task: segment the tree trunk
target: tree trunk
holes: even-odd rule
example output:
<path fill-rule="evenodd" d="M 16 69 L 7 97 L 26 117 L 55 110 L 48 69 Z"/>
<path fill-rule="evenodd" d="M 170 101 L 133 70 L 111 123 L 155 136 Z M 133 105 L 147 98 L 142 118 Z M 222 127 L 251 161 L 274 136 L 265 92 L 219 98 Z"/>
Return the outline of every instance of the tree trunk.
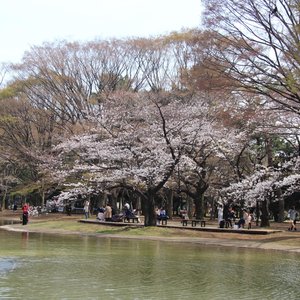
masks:
<path fill-rule="evenodd" d="M 167 207 L 167 213 L 170 219 L 172 219 L 173 215 L 173 199 L 174 193 L 172 189 L 171 189 L 167 191 L 167 200 L 168 198 Z"/>
<path fill-rule="evenodd" d="M 284 222 L 284 201 L 285 200 L 281 199 L 279 201 L 279 209 L 278 218 L 278 222 L 280 222 L 280 223 Z"/>
<path fill-rule="evenodd" d="M 256 201 L 256 211 L 255 209 L 256 215 L 256 226 L 260 225 L 259 224 L 260 214 L 260 205 L 259 201 Z"/>
<path fill-rule="evenodd" d="M 272 141 L 270 137 L 270 136 L 267 135 L 265 138 L 266 147 L 267 161 L 268 167 L 272 167 L 274 163 L 273 160 Z"/>
<path fill-rule="evenodd" d="M 284 199 L 282 197 L 282 193 L 281 189 L 279 189 L 275 192 L 277 192 L 278 198 L 279 199 L 278 202 L 279 202 L 278 205 L 278 222 L 280 223 L 284 222 Z"/>
<path fill-rule="evenodd" d="M 268 227 L 270 226 L 269 217 L 268 201 L 266 200 L 262 202 L 261 209 L 262 214 L 261 215 L 261 222 L 260 227 Z"/>
<path fill-rule="evenodd" d="M 144 226 L 156 226 L 157 224 L 155 209 L 155 205 L 154 196 L 152 193 L 148 193 L 148 198 L 143 201 L 144 203 L 144 210 L 143 208 L 144 214 Z"/>
<path fill-rule="evenodd" d="M 5 187 L 4 192 L 4 193 L 2 197 L 2 202 L 0 207 L 0 211 L 6 210 L 5 209 L 5 202 L 7 193 L 7 189 Z"/>
<path fill-rule="evenodd" d="M 187 213 L 189 218 L 193 218 L 194 216 L 195 210 L 194 212 L 193 205 L 194 199 L 193 199 L 189 196 L 187 196 L 187 203 L 186 201 L 187 207 Z"/>
<path fill-rule="evenodd" d="M 203 219 L 204 217 L 204 195 L 202 192 L 195 200 L 194 198 L 195 202 L 195 209 L 196 219 Z"/>
<path fill-rule="evenodd" d="M 41 207 L 44 208 L 45 204 L 45 194 L 44 185 L 43 185 L 41 193 Z"/>
<path fill-rule="evenodd" d="M 216 198 L 212 197 L 211 207 L 210 214 L 210 220 L 215 220 L 215 199 Z"/>
<path fill-rule="evenodd" d="M 118 195 L 116 190 L 112 190 L 110 194 L 110 199 L 109 201 L 111 206 L 113 210 L 113 214 L 115 214 L 117 207 L 117 199 Z"/>
<path fill-rule="evenodd" d="M 142 209 L 141 201 L 141 197 L 139 196 L 138 196 L 136 202 L 136 208 L 135 206 L 136 210 L 138 210 L 140 213 Z"/>

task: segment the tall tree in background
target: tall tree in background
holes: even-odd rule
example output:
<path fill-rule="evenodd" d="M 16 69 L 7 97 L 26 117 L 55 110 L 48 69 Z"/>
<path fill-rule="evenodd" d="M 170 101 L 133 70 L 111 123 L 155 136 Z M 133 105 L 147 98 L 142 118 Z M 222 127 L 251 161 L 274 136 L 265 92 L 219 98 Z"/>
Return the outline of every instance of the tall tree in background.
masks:
<path fill-rule="evenodd" d="M 261 98 L 258 104 L 264 104 L 264 107 L 269 107 L 269 111 L 280 108 L 283 115 L 285 110 L 299 115 L 300 101 L 299 85 L 300 66 L 299 45 L 300 0 L 247 0 L 243 1 L 233 0 L 208 1 L 202 0 L 205 6 L 204 23 L 215 35 L 215 51 L 211 51 L 210 65 L 215 70 L 221 70 L 220 74 L 229 78 L 235 91 L 246 91 L 254 94 Z M 264 135 L 257 135 L 257 146 L 261 147 L 263 141 L 267 160 L 266 166 L 273 167 L 274 163 L 274 130 L 274 126 L 263 130 Z M 281 220 L 283 215 L 283 202 L 280 198 L 281 206 Z M 270 100 L 273 104 L 267 104 Z M 290 114 L 289 119 L 294 118 Z"/>
<path fill-rule="evenodd" d="M 9 66 L 7 64 L 3 63 L 1 63 L 0 66 L 0 87 L 1 89 L 3 85 L 4 87 L 6 77 L 9 71 Z"/>
<path fill-rule="evenodd" d="M 272 139 L 284 132 L 273 128 L 278 120 L 271 111 L 278 111 L 278 105 L 285 110 L 285 116 L 290 119 L 297 106 L 297 63 L 292 64 L 297 57 L 296 53 L 288 54 L 287 41 L 279 42 L 290 23 L 280 28 L 281 13 L 285 18 L 292 16 L 284 12 L 284 0 L 276 5 L 278 12 L 267 12 L 275 5 L 268 1 L 244 1 L 243 6 L 237 1 L 207 1 L 206 24 L 210 27 L 208 31 L 190 30 L 150 39 L 95 41 L 84 43 L 46 43 L 40 47 L 33 47 L 24 56 L 21 64 L 13 66 L 15 78 L 8 86 L 0 91 L 0 128 L 2 152 L 5 163 L 8 157 L 20 171 L 25 169 L 35 183 L 50 167 L 37 168 L 42 157 L 47 157 L 51 148 L 61 142 L 71 145 L 76 135 L 81 136 L 85 142 L 93 140 L 89 147 L 78 141 L 83 150 L 76 153 L 77 148 L 58 163 L 67 170 L 65 162 L 71 158 L 79 158 L 78 165 L 73 168 L 74 172 L 82 168 L 83 172 L 93 171 L 94 165 L 99 163 L 98 157 L 90 159 L 84 155 L 90 151 L 107 158 L 118 175 L 122 175 L 120 169 L 140 175 L 140 169 L 145 171 L 140 178 L 141 193 L 145 194 L 145 185 L 156 194 L 165 183 L 174 186 L 178 180 L 173 168 L 180 169 L 181 183 L 187 187 L 186 192 L 196 205 L 197 214 L 200 218 L 203 213 L 203 199 L 208 187 L 220 188 L 242 180 L 251 174 L 258 164 L 273 165 Z M 106 170 L 103 164 L 95 182 L 100 182 L 102 172 L 106 176 Z M 156 187 L 148 184 L 163 177 L 163 181 Z M 153 224 L 154 216 L 148 215 L 146 224 Z M 287 141 L 298 145 L 287 134 Z M 154 181 L 149 172 L 153 172 L 156 176 Z M 134 175 L 128 182 L 136 182 Z M 260 19 L 256 23 L 249 21 L 256 18 Z M 219 16 L 213 19 L 214 23 L 209 23 L 213 16 Z M 171 180 L 165 180 L 172 173 Z M 261 18 L 266 13 L 266 19 Z M 164 129 L 165 139 L 162 139 Z M 81 166 L 83 160 L 86 166 Z M 123 157 L 126 152 L 129 156 Z"/>
<path fill-rule="evenodd" d="M 235 82 L 236 88 L 245 89 L 251 92 L 265 96 L 284 108 L 299 114 L 300 102 L 299 84 L 300 80 L 300 45 L 299 41 L 300 37 L 299 25 L 300 15 L 300 0 L 247 0 L 243 1 L 235 0 L 202 0 L 205 6 L 204 23 L 209 29 L 215 32 L 215 39 L 216 51 L 211 52 L 212 56 L 210 63 L 217 70 L 222 70 L 222 76 L 226 75 Z"/>

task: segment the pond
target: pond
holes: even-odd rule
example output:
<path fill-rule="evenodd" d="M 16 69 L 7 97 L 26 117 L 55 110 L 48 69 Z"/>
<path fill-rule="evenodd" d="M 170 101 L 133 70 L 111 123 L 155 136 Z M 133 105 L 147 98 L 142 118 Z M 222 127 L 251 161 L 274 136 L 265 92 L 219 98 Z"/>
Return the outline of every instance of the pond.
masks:
<path fill-rule="evenodd" d="M 277 252 L 247 250 L 243 249 L 215 247 L 207 247 L 199 245 L 152 241 L 99 238 L 83 236 L 58 236 L 42 234 L 8 232 L 0 229 L 0 299 L 159 299 L 222 299 L 226 298 L 235 299 L 299 299 L 300 265 L 300 256 L 296 254 Z"/>

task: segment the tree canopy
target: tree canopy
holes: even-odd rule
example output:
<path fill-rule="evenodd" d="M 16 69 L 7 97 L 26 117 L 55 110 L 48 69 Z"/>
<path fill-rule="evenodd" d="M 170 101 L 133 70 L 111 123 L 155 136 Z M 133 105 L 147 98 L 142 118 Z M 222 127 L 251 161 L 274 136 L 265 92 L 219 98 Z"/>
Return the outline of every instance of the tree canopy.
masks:
<path fill-rule="evenodd" d="M 3 191 L 18 190 L 34 182 L 42 198 L 49 187 L 67 191 L 67 186 L 86 186 L 83 190 L 103 193 L 122 188 L 141 198 L 146 225 L 156 225 L 154 207 L 167 189 L 179 198 L 192 199 L 197 217 L 202 219 L 208 201 L 248 206 L 282 200 L 298 190 L 298 167 L 287 167 L 299 157 L 298 60 L 298 19 L 299 5 L 297 1 L 276 1 L 276 13 L 270 1 L 245 1 L 223 0 L 219 1 L 205 1 L 205 30 L 193 29 L 148 39 L 138 39 L 79 42 L 70 43 L 63 41 L 33 47 L 24 56 L 21 63 L 10 66 L 11 80 L 0 89 L 0 159 L 4 170 L 1 174 Z"/>

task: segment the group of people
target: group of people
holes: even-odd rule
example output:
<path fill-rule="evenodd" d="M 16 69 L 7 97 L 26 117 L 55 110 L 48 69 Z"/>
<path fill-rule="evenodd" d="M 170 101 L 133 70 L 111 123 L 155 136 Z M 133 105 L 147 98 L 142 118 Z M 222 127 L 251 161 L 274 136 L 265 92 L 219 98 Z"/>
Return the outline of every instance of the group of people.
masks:
<path fill-rule="evenodd" d="M 157 222 L 159 225 L 161 221 L 167 219 L 168 219 L 167 213 L 164 207 L 158 208 L 157 206 L 156 210 L 156 214 Z"/>
<path fill-rule="evenodd" d="M 97 209 L 97 215 L 96 219 L 100 221 L 106 221 L 117 222 L 121 221 L 125 218 L 129 218 L 136 217 L 137 215 L 137 211 L 135 210 L 131 210 L 130 207 L 129 203 L 125 203 L 124 207 L 123 208 L 123 212 L 118 214 L 116 213 L 115 212 L 113 208 L 110 204 L 111 203 L 107 203 L 106 205 Z M 83 207 L 85 219 L 89 219 L 90 209 L 90 203 L 87 199 L 84 203 L 84 207 Z"/>
<path fill-rule="evenodd" d="M 239 218 L 237 222 L 236 221 L 237 217 L 233 207 L 229 207 L 227 214 L 226 212 L 226 216 L 224 219 L 224 210 L 222 205 L 219 205 L 218 210 L 218 223 L 220 228 L 224 228 L 227 224 L 231 229 L 235 225 L 239 228 L 245 228 L 251 229 L 252 224 L 253 216 L 250 210 L 244 209 L 243 212 L 242 216 Z"/>
<path fill-rule="evenodd" d="M 224 215 L 224 210 L 223 205 L 219 205 L 217 210 L 218 214 L 218 224 L 220 228 L 228 227 L 233 228 L 234 224 L 239 228 L 245 228 L 251 229 L 251 225 L 253 218 L 251 211 L 244 209 L 241 217 L 236 221 L 237 217 L 233 207 L 229 207 L 227 212 Z M 114 214 L 112 207 L 108 202 L 105 207 L 98 208 L 97 213 L 97 219 L 101 221 L 120 221 L 124 218 L 131 218 L 136 216 L 135 212 L 130 209 L 130 205 L 126 202 L 123 208 L 123 213 L 119 214 Z M 288 212 L 288 217 L 290 221 L 289 231 L 297 231 L 296 225 L 296 221 L 298 217 L 298 213 L 295 209 L 294 205 Z M 30 207 L 26 202 L 22 206 L 22 224 L 25 225 L 28 223 L 30 212 Z M 163 207 L 159 208 L 157 206 L 156 211 L 157 220 L 158 224 L 161 220 L 168 218 L 166 211 Z M 90 201 L 85 199 L 84 206 L 84 213 L 85 219 L 89 219 L 90 209 Z"/>
<path fill-rule="evenodd" d="M 112 221 L 113 215 L 113 213 L 111 205 L 108 202 L 105 207 L 102 207 L 98 208 L 97 213 L 97 219 L 100 221 Z"/>
<path fill-rule="evenodd" d="M 119 214 L 116 214 L 113 209 L 109 203 L 107 203 L 105 207 L 101 207 L 97 209 L 97 220 L 102 221 L 120 222 L 121 221 L 125 218 L 129 218 L 136 217 L 136 212 L 135 210 L 131 210 L 129 203 L 125 203 L 124 207 L 123 208 L 123 212 Z"/>
<path fill-rule="evenodd" d="M 225 226 L 226 222 L 228 226 L 232 228 L 235 224 L 238 228 L 246 228 L 251 229 L 253 219 L 253 215 L 250 210 L 244 209 L 242 215 L 238 220 L 236 223 L 237 218 L 234 209 L 231 207 L 229 207 L 228 211 L 225 218 L 224 217 L 223 205 L 219 205 L 218 208 L 218 223 L 220 228 L 226 227 Z M 290 231 L 295 231 L 297 230 L 296 226 L 296 222 L 298 218 L 299 215 L 295 208 L 295 206 L 292 207 L 292 208 L 288 210 L 288 218 L 290 222 L 290 225 L 288 229 Z"/>
<path fill-rule="evenodd" d="M 108 202 L 105 207 L 102 207 L 97 210 L 97 219 L 101 220 L 102 221 L 106 220 L 107 221 L 111 221 L 112 217 L 112 208 Z M 85 200 L 83 209 L 84 211 L 85 220 L 89 218 L 90 210 L 90 202 L 89 200 Z"/>

